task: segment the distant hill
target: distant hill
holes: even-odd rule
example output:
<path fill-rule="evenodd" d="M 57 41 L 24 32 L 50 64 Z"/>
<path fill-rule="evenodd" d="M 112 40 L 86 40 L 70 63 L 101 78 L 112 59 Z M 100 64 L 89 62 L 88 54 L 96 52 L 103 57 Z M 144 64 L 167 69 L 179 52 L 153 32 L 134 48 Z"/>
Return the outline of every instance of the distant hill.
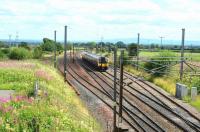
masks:
<path fill-rule="evenodd" d="M 103 42 L 110 42 L 115 43 L 119 41 L 121 41 L 127 44 L 130 43 L 135 43 L 137 42 L 137 38 L 120 38 L 122 39 L 118 38 L 120 39 L 104 39 Z M 141 39 L 140 42 L 142 44 L 148 45 L 151 44 L 158 44 L 162 43 L 160 41 L 160 39 Z M 163 45 L 181 45 L 181 40 L 167 40 L 163 39 Z M 186 40 L 185 43 L 186 46 L 200 46 L 200 41 L 198 41 Z M 20 40 L 17 42 L 27 42 L 32 44 L 36 44 L 44 42 L 41 40 Z M 90 40 L 70 40 L 73 42 L 88 42 L 92 40 Z M 3 41 L 9 43 L 9 40 L 3 39 L 1 40 L 0 41 Z M 63 41 L 59 41 L 59 42 L 64 43 Z M 99 42 L 99 40 L 96 40 L 96 42 Z"/>
<path fill-rule="evenodd" d="M 123 41 L 125 43 L 135 43 L 137 42 L 137 38 L 125 38 L 121 39 L 107 39 L 103 41 L 108 42 L 106 41 L 111 42 L 115 43 L 119 41 Z M 141 39 L 140 42 L 142 44 L 148 44 L 146 45 L 153 44 L 159 44 L 161 43 L 160 39 Z M 181 40 L 167 40 L 163 39 L 163 45 L 181 45 Z M 186 45 L 190 46 L 191 45 L 196 46 L 200 46 L 200 41 L 192 41 L 188 40 L 188 42 L 186 39 L 185 44 Z"/>

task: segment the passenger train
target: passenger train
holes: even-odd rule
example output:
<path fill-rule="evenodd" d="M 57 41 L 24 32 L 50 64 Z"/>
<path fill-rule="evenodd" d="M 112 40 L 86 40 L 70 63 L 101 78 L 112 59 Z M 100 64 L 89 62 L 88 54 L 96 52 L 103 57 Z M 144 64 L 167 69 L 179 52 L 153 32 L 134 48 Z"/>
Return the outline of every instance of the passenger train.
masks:
<path fill-rule="evenodd" d="M 95 54 L 90 53 L 86 52 L 82 52 L 81 57 L 82 55 L 82 60 L 86 61 L 93 65 L 95 67 L 102 71 L 104 71 L 108 69 L 108 61 L 106 57 L 97 55 Z"/>

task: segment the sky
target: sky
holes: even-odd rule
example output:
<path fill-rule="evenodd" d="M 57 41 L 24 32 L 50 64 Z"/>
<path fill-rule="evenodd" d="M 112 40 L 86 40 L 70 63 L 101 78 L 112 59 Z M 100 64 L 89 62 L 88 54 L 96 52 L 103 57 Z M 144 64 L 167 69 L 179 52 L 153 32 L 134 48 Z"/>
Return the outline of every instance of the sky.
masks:
<path fill-rule="evenodd" d="M 0 39 L 8 39 L 8 35 L 12 35 L 12 39 L 15 39 L 17 32 L 20 40 L 21 39 L 42 40 L 43 37 L 54 38 L 54 30 L 57 30 L 57 40 L 64 41 L 64 26 L 68 25 L 68 40 L 75 41 L 83 40 L 92 41 L 99 41 L 102 37 L 104 41 L 111 39 L 132 38 L 137 38 L 137 33 L 141 33 L 141 38 L 157 39 L 161 36 L 165 37 L 166 40 L 177 40 L 181 39 L 181 29 L 186 28 L 186 39 L 200 41 L 200 0 L 0 0 Z"/>

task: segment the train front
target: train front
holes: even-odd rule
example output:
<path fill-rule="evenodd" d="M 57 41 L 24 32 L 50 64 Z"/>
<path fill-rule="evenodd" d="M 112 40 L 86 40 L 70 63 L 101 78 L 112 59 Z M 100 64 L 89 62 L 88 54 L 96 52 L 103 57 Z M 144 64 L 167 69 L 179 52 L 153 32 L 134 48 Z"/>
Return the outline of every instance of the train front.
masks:
<path fill-rule="evenodd" d="M 108 68 L 108 60 L 104 57 L 100 57 L 99 60 L 98 67 L 103 71 L 107 70 Z"/>

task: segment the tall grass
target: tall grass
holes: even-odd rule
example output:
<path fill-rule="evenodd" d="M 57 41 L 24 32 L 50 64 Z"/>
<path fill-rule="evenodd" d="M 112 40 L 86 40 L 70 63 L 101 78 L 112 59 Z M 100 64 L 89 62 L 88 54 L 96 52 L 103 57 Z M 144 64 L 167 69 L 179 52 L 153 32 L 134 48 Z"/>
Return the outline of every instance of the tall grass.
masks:
<path fill-rule="evenodd" d="M 10 101 L 6 103 L 0 104 L 0 131 L 35 131 L 39 127 L 40 131 L 72 131 L 85 132 L 92 131 L 94 126 L 95 131 L 100 131 L 100 127 L 96 121 L 90 116 L 88 111 L 78 98 L 75 93 L 63 80 L 59 73 L 54 69 L 48 66 L 45 66 L 35 60 L 34 62 L 36 66 L 30 70 L 26 68 L 20 68 L 22 69 L 15 68 L 11 68 L 7 67 L 6 69 L 0 68 L 0 87 L 4 89 L 13 89 L 17 91 Z M 34 92 L 34 82 L 38 79 L 40 89 L 38 92 L 38 98 L 34 99 L 30 93 L 30 91 Z"/>

